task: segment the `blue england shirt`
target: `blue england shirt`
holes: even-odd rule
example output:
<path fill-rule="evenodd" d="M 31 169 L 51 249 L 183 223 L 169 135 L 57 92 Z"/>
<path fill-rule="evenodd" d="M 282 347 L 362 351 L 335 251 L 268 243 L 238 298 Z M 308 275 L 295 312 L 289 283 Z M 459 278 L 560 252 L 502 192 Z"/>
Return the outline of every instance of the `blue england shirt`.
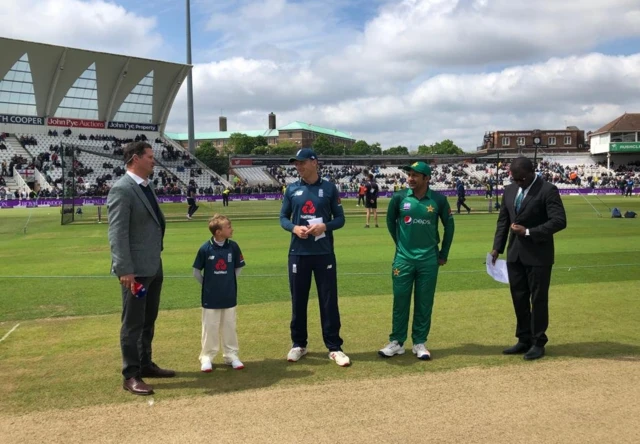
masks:
<path fill-rule="evenodd" d="M 237 306 L 237 283 L 235 269 L 245 266 L 244 258 L 237 243 L 228 238 L 222 246 L 217 245 L 211 238 L 201 246 L 194 261 L 193 268 L 203 271 L 203 282 L 201 294 L 202 307 L 209 309 L 223 309 Z"/>
<path fill-rule="evenodd" d="M 289 185 L 284 194 L 280 216 L 280 223 L 283 229 L 290 232 L 298 225 L 304 226 L 309 225 L 308 220 L 321 217 L 326 226 L 326 236 L 316 241 L 314 235 L 302 240 L 292 233 L 289 255 L 320 255 L 333 253 L 333 231 L 343 227 L 345 223 L 345 218 L 338 191 L 335 184 L 320 178 L 314 184 L 307 184 L 303 180 L 299 180 Z"/>

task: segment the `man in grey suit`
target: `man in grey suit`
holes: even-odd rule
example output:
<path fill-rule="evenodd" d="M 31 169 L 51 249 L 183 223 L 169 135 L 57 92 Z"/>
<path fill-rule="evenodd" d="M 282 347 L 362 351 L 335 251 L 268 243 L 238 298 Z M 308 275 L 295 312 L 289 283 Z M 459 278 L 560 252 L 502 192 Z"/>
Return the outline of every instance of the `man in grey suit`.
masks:
<path fill-rule="evenodd" d="M 122 288 L 122 322 L 120 339 L 123 362 L 122 374 L 124 378 L 123 388 L 136 395 L 153 395 L 153 388 L 144 382 L 142 377 L 175 377 L 175 371 L 160 368 L 152 360 L 152 342 L 154 334 L 154 326 L 158 313 L 163 277 L 161 255 L 165 225 L 165 218 L 159 206 L 149 178 L 153 171 L 155 164 L 152 147 L 146 142 L 141 141 L 128 144 L 124 150 L 124 159 L 127 170 L 126 174 L 114 184 L 109 193 L 107 201 L 109 228 L 108 232 L 112 261 L 112 273 L 118 277 Z M 147 291 L 146 296 L 134 295 L 136 282 L 142 284 Z"/>
<path fill-rule="evenodd" d="M 554 260 L 554 240 L 553 235 L 566 227 L 566 214 L 557 187 L 536 176 L 533 164 L 529 158 L 520 157 L 513 160 L 510 169 L 513 183 L 505 188 L 499 215 L 491 256 L 494 264 L 499 255 L 503 253 L 508 240 L 507 268 L 512 299 L 517 321 L 516 332 L 517 344 L 504 350 L 504 354 L 524 354 L 524 359 L 529 360 L 539 359 L 544 356 L 547 341 L 546 330 L 548 326 L 548 296 L 552 267 Z"/>

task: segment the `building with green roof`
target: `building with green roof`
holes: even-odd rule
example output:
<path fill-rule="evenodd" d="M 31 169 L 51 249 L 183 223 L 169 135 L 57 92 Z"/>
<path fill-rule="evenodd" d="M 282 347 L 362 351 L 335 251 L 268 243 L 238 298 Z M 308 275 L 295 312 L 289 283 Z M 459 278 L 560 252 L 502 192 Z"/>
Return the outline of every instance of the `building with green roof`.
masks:
<path fill-rule="evenodd" d="M 221 116 L 219 122 L 220 130 L 215 132 L 195 133 L 194 138 L 197 146 L 204 142 L 208 141 L 212 142 L 215 147 L 220 150 L 229 143 L 230 136 L 235 133 L 239 133 L 252 137 L 256 137 L 260 136 L 264 137 L 269 145 L 274 145 L 280 142 L 286 141 L 290 141 L 295 143 L 301 147 L 310 147 L 318 136 L 323 135 L 328 138 L 332 144 L 339 144 L 349 147 L 355 143 L 355 139 L 350 135 L 339 130 L 326 128 L 298 121 L 295 121 L 283 127 L 276 129 L 276 123 L 275 114 L 270 113 L 268 122 L 269 128 L 262 130 L 248 130 L 228 131 L 226 117 Z M 188 145 L 188 133 L 165 133 L 166 137 L 170 138 L 179 143 L 186 148 Z"/>

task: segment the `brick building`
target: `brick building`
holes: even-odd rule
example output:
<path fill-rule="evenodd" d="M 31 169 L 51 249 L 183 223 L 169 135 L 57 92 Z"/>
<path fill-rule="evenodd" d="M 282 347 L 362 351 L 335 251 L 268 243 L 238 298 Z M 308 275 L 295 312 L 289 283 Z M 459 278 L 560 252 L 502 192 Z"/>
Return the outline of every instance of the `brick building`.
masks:
<path fill-rule="evenodd" d="M 556 152 L 560 153 L 575 152 L 584 152 L 589 150 L 585 143 L 585 132 L 575 127 L 571 126 L 563 130 L 503 130 L 485 133 L 482 144 L 477 150 L 488 154 L 495 153 L 510 153 L 529 152 L 535 150 L 536 147 L 542 149 L 546 152 Z"/>

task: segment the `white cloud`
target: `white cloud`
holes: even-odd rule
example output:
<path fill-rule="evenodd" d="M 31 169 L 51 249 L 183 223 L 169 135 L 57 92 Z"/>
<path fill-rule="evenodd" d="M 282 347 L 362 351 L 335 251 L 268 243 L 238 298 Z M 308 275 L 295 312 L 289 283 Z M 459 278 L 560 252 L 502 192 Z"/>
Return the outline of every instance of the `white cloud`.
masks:
<path fill-rule="evenodd" d="M 473 151 L 486 130 L 521 128 L 561 128 L 567 125 L 576 125 L 584 129 L 594 129 L 627 110 L 640 109 L 640 54 L 628 56 L 608 56 L 600 54 L 589 54 L 578 57 L 554 58 L 542 63 L 507 68 L 495 73 L 437 75 L 408 89 L 401 94 L 366 95 L 357 98 L 326 100 L 326 89 L 332 87 L 324 84 L 308 71 L 308 79 L 300 72 L 285 72 L 275 63 L 239 60 L 214 65 L 198 66 L 195 73 L 198 101 L 211 96 L 211 102 L 201 103 L 196 108 L 196 115 L 211 114 L 212 102 L 215 110 L 222 108 L 227 115 L 238 115 L 235 129 L 253 129 L 243 126 L 242 110 L 253 109 L 246 121 L 258 128 L 266 128 L 266 113 L 271 110 L 277 110 L 279 124 L 285 124 L 292 120 L 299 120 L 355 133 L 356 138 L 364 138 L 370 142 L 379 141 L 385 146 L 400 144 L 411 146 L 451 138 L 466 150 Z M 183 108 L 185 99 L 183 90 L 174 108 Z M 217 130 L 217 120 L 209 119 L 215 125 Z"/>
<path fill-rule="evenodd" d="M 279 125 L 296 119 L 353 133 L 355 137 L 389 146 L 400 144 L 411 146 L 451 138 L 466 150 L 474 150 L 486 130 L 523 128 L 561 128 L 569 124 L 593 130 L 624 112 L 640 110 L 640 55 L 618 56 L 600 52 L 640 37 L 640 3 L 636 0 L 568 0 L 561 2 L 554 0 L 421 0 L 385 1 L 371 19 L 358 28 L 340 23 L 339 2 L 271 0 L 260 10 L 262 3 L 240 0 L 241 7 L 216 15 L 208 25 L 221 36 L 218 61 L 196 66 L 194 72 L 196 95 L 196 130 L 201 131 L 216 129 L 218 109 L 222 109 L 236 129 L 266 128 L 266 113 L 276 111 Z M 185 91 L 179 93 L 170 127 L 183 131 L 187 124 L 177 116 L 185 116 Z"/>
<path fill-rule="evenodd" d="M 640 3 L 635 0 L 621 0 L 606 2 L 598 0 L 540 0 L 533 2 L 506 0 L 406 0 L 389 3 L 366 27 L 360 50 L 363 59 L 388 65 L 402 64 L 408 60 L 415 60 L 414 68 L 480 65 L 517 62 L 556 55 L 567 55 L 586 50 L 594 45 L 617 38 L 640 36 L 640 30 L 637 25 L 640 15 Z"/>
<path fill-rule="evenodd" d="M 162 46 L 163 40 L 156 29 L 156 19 L 135 14 L 116 4 L 99 0 L 84 1 L 78 0 L 4 0 L 0 9 L 0 34 L 6 37 L 98 51 L 147 57 Z"/>

